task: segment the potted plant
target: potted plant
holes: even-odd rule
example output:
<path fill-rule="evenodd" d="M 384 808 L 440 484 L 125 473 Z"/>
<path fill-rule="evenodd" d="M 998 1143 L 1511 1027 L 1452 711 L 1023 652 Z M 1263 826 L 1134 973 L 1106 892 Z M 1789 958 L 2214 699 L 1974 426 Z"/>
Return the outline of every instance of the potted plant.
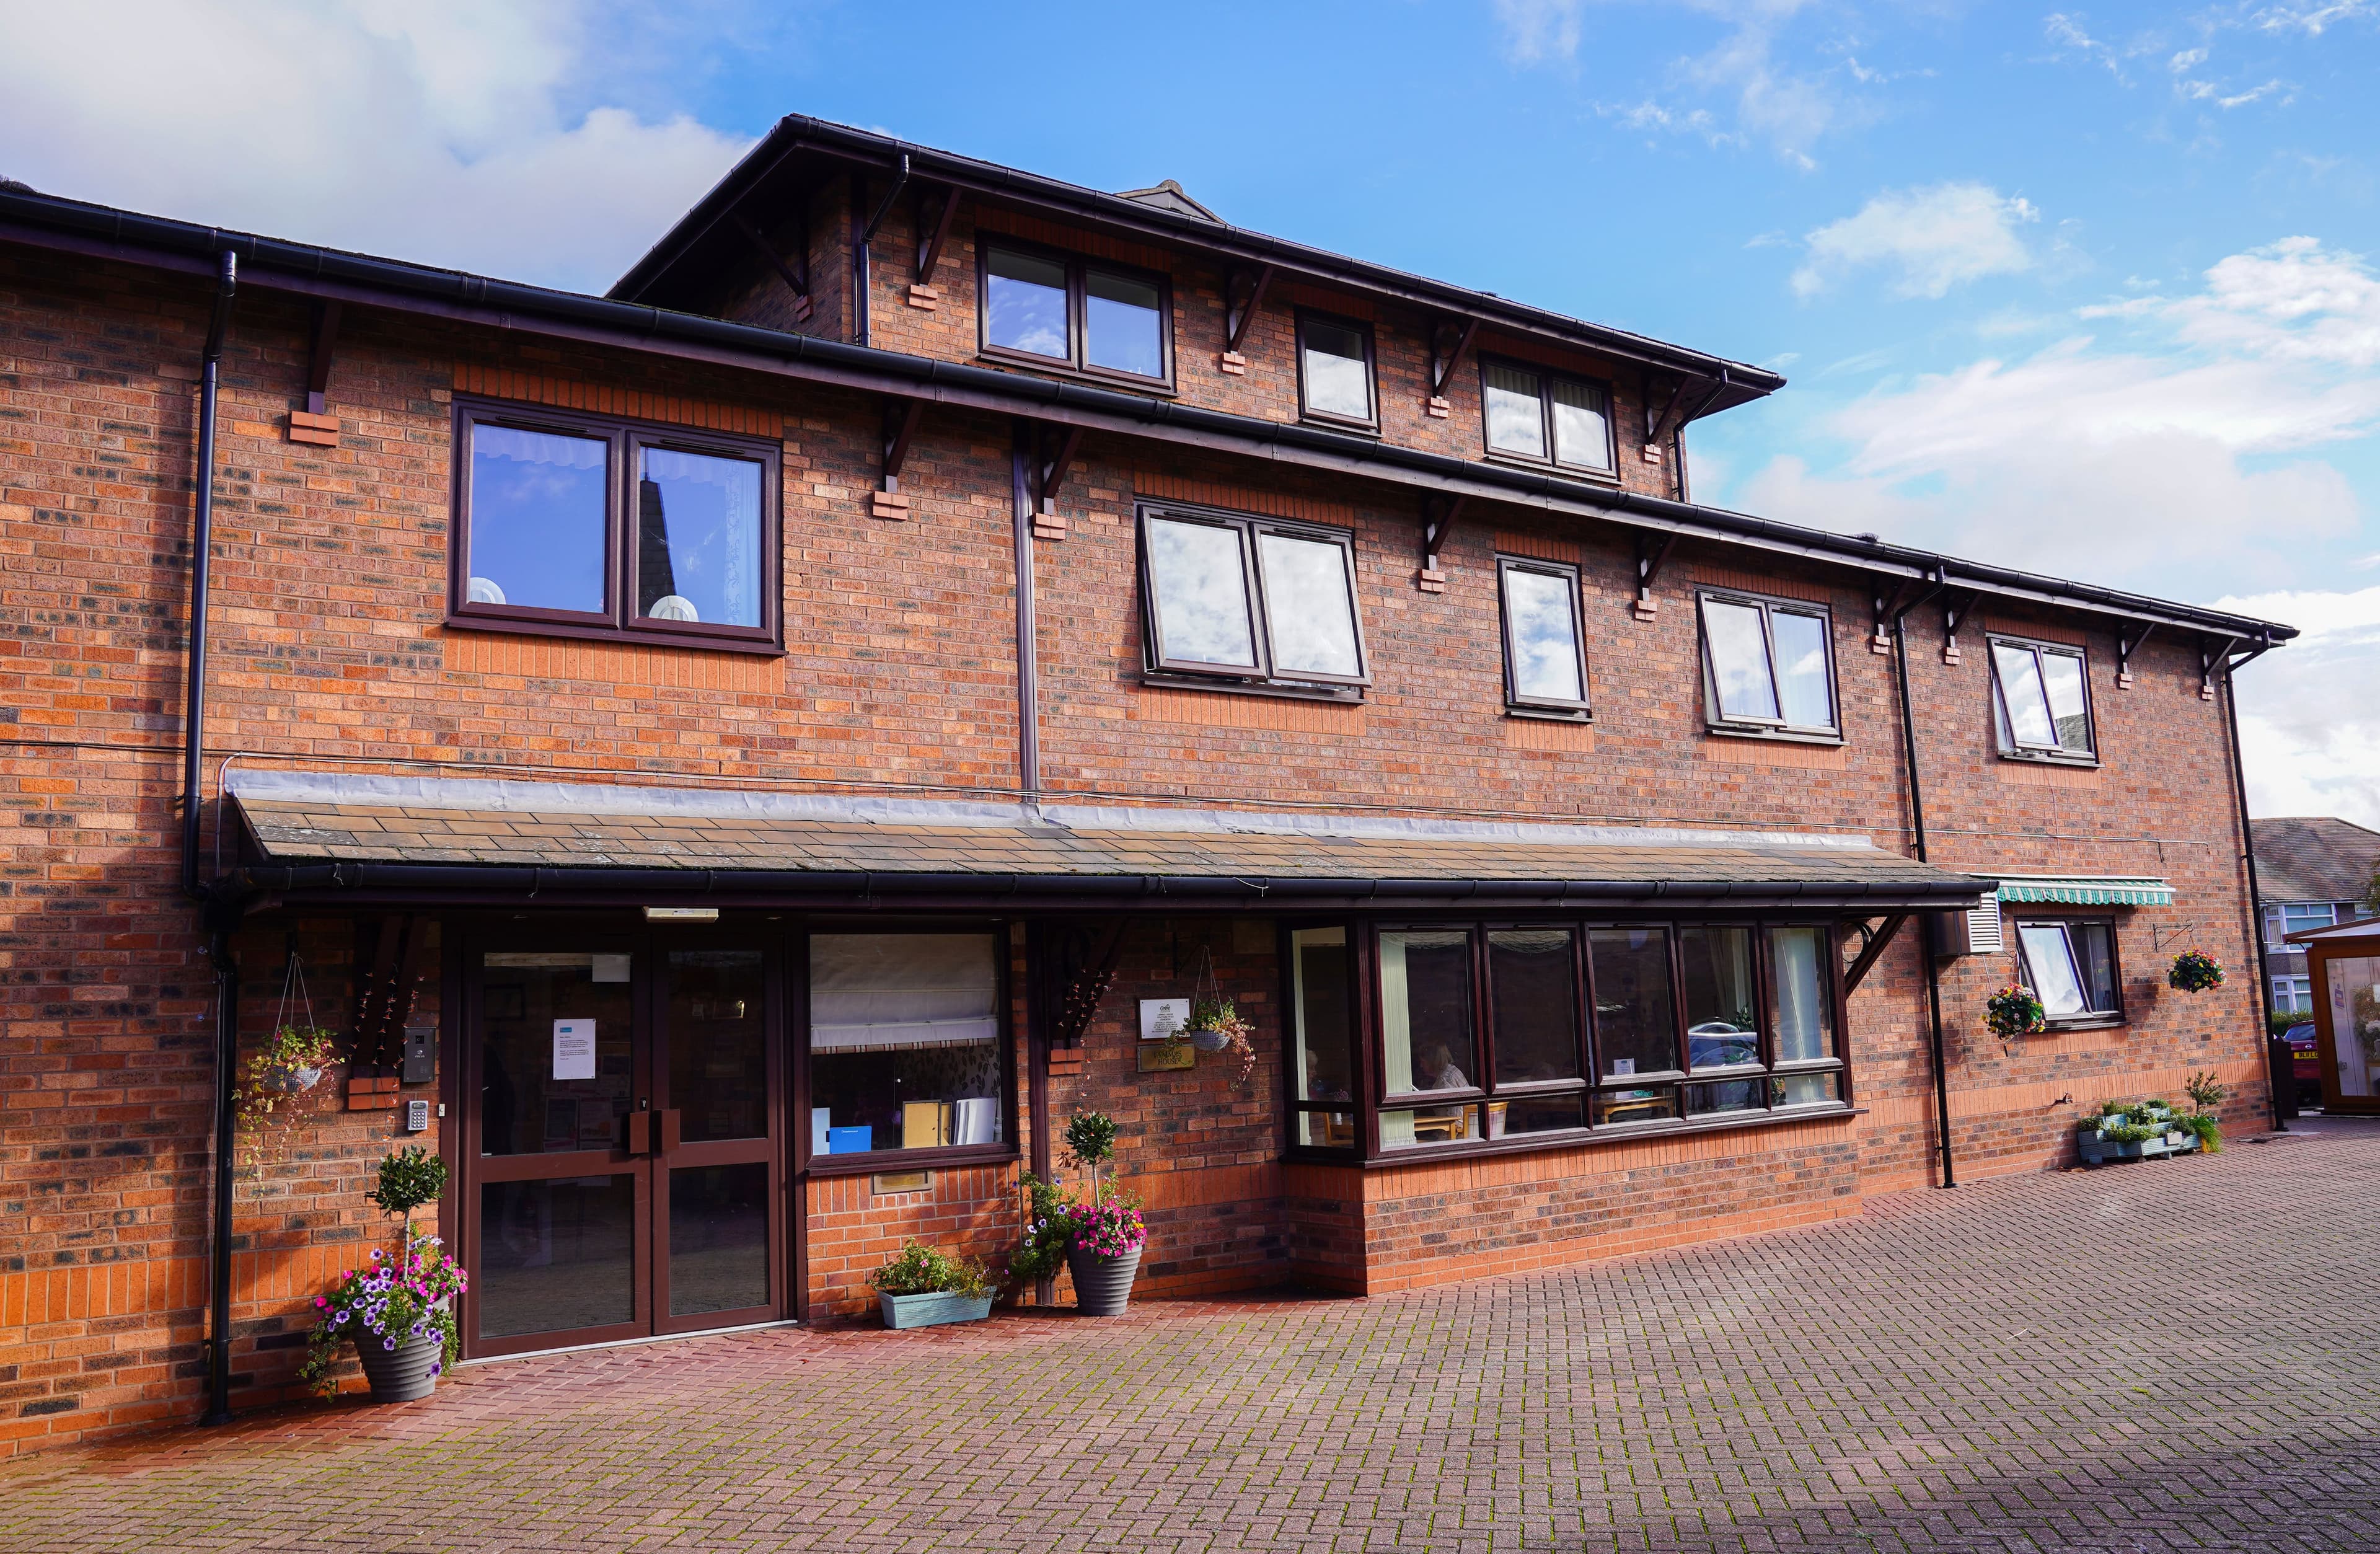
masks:
<path fill-rule="evenodd" d="M 2203 952 L 2192 950 L 2175 955 L 2168 971 L 2168 985 L 2179 990 L 2194 993 L 2220 987 L 2225 983 L 2225 973 L 2219 963 Z"/>
<path fill-rule="evenodd" d="M 337 1060 L 334 1033 L 305 1024 L 282 1024 L 246 1059 L 234 1087 L 235 1127 L 241 1163 L 257 1170 L 278 1157 L 283 1129 L 273 1126 L 276 1117 L 285 1123 L 305 1109 L 304 1097 L 317 1088 L 325 1069 Z"/>
<path fill-rule="evenodd" d="M 2197 1071 L 2191 1075 L 2184 1087 L 2192 1103 L 2192 1111 L 2174 1119 L 2175 1125 L 2190 1134 L 2197 1146 L 2209 1153 L 2219 1152 L 2221 1146 L 2220 1128 L 2216 1111 L 2229 1093 L 2229 1086 L 2220 1082 L 2211 1071 Z"/>
<path fill-rule="evenodd" d="M 981 1261 L 971 1257 L 955 1257 L 926 1246 L 913 1239 L 906 1242 L 901 1253 L 871 1273 L 869 1282 L 879 1293 L 880 1316 L 886 1328 L 897 1330 L 986 1318 L 1000 1288 Z"/>
<path fill-rule="evenodd" d="M 334 1369 L 342 1343 L 353 1342 L 375 1403 L 410 1401 L 429 1395 L 440 1376 L 459 1355 L 459 1335 L 452 1303 L 468 1288 L 464 1269 L 444 1254 L 437 1236 L 412 1237 L 411 1212 L 435 1200 L 446 1183 L 445 1162 L 417 1145 L 384 1157 L 370 1200 L 401 1221 L 399 1246 L 394 1257 L 375 1247 L 365 1269 L 346 1270 L 332 1293 L 315 1298 L 317 1319 L 299 1377 L 323 1396 L 335 1390 Z"/>
<path fill-rule="evenodd" d="M 1253 1025 L 1238 1014 L 1232 1000 L 1220 998 L 1199 1001 L 1184 1033 L 1198 1051 L 1215 1053 L 1232 1050 L 1237 1059 L 1237 1080 L 1244 1084 L 1253 1072 L 1257 1056 L 1252 1039 Z"/>
<path fill-rule="evenodd" d="M 1009 1257 L 1007 1271 L 1011 1282 L 1021 1292 L 1026 1282 L 1036 1286 L 1036 1298 L 1044 1305 L 1051 1302 L 1055 1278 L 1066 1266 L 1073 1235 L 1073 1211 L 1076 1202 L 1072 1191 L 1056 1181 L 1045 1181 L 1027 1172 L 1018 1181 L 1028 1198 L 1023 1239 Z"/>
<path fill-rule="evenodd" d="M 1986 1003 L 1985 1025 L 1994 1034 L 2004 1038 L 2039 1033 L 2046 1028 L 2046 1008 L 2031 989 L 2020 984 L 2010 984 L 1991 995 Z"/>
<path fill-rule="evenodd" d="M 1075 1287 L 1078 1311 L 1085 1316 L 1118 1316 L 1125 1309 L 1148 1237 L 1136 1198 L 1119 1193 L 1111 1180 L 1103 1192 L 1099 1166 L 1112 1157 L 1117 1126 L 1111 1118 L 1095 1111 L 1072 1115 L 1063 1133 L 1069 1158 L 1090 1174 L 1090 1201 L 1070 1207 L 1067 1261 Z"/>

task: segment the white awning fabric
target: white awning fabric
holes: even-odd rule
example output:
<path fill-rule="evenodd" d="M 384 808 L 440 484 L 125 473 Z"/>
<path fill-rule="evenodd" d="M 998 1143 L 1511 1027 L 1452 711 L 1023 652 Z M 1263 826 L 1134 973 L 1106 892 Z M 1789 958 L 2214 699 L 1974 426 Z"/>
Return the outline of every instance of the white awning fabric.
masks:
<path fill-rule="evenodd" d="M 997 1039 L 997 979 L 993 936 L 987 934 L 894 934 L 813 935 L 810 940 L 810 1047 L 814 1052 L 908 1050 L 978 1044 Z"/>
<path fill-rule="evenodd" d="M 2175 897 L 2171 885 L 2164 880 L 2145 877 L 2010 876 L 2001 876 L 1998 895 L 2002 904 L 2038 903 L 2147 906 L 2171 905 Z"/>

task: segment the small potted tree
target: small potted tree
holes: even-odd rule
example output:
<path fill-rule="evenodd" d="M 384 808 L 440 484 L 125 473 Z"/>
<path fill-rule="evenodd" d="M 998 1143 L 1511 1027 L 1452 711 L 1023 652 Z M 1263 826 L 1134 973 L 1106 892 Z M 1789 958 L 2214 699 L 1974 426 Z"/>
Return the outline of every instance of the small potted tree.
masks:
<path fill-rule="evenodd" d="M 957 1257 L 932 1249 L 913 1239 L 906 1242 L 901 1253 L 871 1273 L 869 1282 L 879 1293 L 880 1316 L 886 1328 L 897 1330 L 986 1318 L 1000 1288 L 980 1259 Z"/>
<path fill-rule="evenodd" d="M 1067 1261 L 1075 1287 L 1078 1311 L 1084 1316 L 1107 1317 L 1120 1315 L 1124 1311 L 1148 1238 L 1137 1197 L 1118 1192 L 1111 1178 L 1102 1186 L 1099 1166 L 1112 1157 L 1117 1129 L 1112 1119 L 1100 1111 L 1084 1111 L 1071 1116 L 1063 1133 L 1069 1158 L 1089 1173 L 1089 1202 L 1071 1207 Z"/>
<path fill-rule="evenodd" d="M 367 1267 L 345 1271 L 336 1289 L 315 1301 L 317 1322 L 310 1333 L 299 1377 L 326 1397 L 336 1390 L 335 1368 L 342 1344 L 352 1340 L 375 1402 L 407 1402 L 430 1395 L 439 1377 L 459 1355 L 459 1335 L 452 1303 L 468 1288 L 465 1271 L 443 1252 L 439 1237 L 412 1237 L 411 1213 L 437 1199 L 448 1177 L 444 1160 L 416 1145 L 383 1158 L 370 1201 L 401 1221 L 399 1246 L 394 1257 L 374 1247 Z"/>

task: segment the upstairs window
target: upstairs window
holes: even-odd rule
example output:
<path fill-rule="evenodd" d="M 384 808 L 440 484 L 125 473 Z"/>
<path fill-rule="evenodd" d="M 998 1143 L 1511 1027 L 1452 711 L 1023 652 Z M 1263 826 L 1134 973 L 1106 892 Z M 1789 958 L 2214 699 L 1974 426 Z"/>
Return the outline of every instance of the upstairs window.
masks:
<path fill-rule="evenodd" d="M 1608 393 L 1599 385 L 1512 363 L 1482 359 L 1483 405 L 1488 451 L 1499 455 L 1548 463 L 1563 467 L 1609 473 L 1615 469 Z"/>
<path fill-rule="evenodd" d="M 990 243 L 984 247 L 980 346 L 986 355 L 1103 376 L 1170 384 L 1172 374 L 1169 292 L 1161 276 L 1068 255 Z"/>
<path fill-rule="evenodd" d="M 1507 705 L 1512 708 L 1563 713 L 1584 720 L 1588 710 L 1576 568 L 1555 563 L 1500 557 L 1499 571 L 1503 610 Z"/>
<path fill-rule="evenodd" d="M 620 637 L 670 637 L 706 646 L 773 649 L 778 626 L 778 453 L 772 444 L 610 419 L 472 403 L 460 406 L 450 623 L 532 632 Z"/>
<path fill-rule="evenodd" d="M 2025 983 L 2040 1000 L 2050 1024 L 2095 1024 L 2122 1018 L 2113 919 L 2018 920 L 2016 937 Z"/>
<path fill-rule="evenodd" d="M 1353 687 L 1368 682 L 1355 599 L 1352 534 L 1318 526 L 1171 505 L 1141 509 L 1146 662 L 1155 671 L 1263 684 Z"/>
<path fill-rule="evenodd" d="M 1729 592 L 1706 591 L 1701 597 L 1706 700 L 1710 726 L 1727 732 L 1830 740 L 1841 737 L 1832 673 L 1830 615 L 1825 606 Z"/>
<path fill-rule="evenodd" d="M 1310 419 L 1370 430 L 1378 426 L 1373 390 L 1374 376 L 1373 338 L 1368 324 L 1301 312 L 1297 320 L 1302 413 Z"/>
<path fill-rule="evenodd" d="M 2086 659 L 2082 649 L 1994 637 L 1990 639 L 1996 724 L 2000 753 L 2022 759 L 2095 761 L 2096 758 L 2087 684 Z"/>

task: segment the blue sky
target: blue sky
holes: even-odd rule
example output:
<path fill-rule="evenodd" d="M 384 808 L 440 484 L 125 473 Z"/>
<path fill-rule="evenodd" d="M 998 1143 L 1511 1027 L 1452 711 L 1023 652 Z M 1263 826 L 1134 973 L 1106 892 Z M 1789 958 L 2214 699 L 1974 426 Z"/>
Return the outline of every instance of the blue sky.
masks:
<path fill-rule="evenodd" d="M 2252 782 L 2259 813 L 2337 813 L 2380 825 L 2380 0 L 2296 0 L 2191 7 L 1539 1 L 1179 7 L 680 4 L 669 6 L 193 0 L 0 13 L 0 172 L 66 195 L 598 290 L 782 112 L 812 113 L 1111 189 L 1174 177 L 1230 220 L 1778 368 L 1792 381 L 1779 395 L 1694 430 L 1698 498 L 2187 600 L 2231 601 L 2311 628 L 2309 637 L 2243 674 Z"/>

